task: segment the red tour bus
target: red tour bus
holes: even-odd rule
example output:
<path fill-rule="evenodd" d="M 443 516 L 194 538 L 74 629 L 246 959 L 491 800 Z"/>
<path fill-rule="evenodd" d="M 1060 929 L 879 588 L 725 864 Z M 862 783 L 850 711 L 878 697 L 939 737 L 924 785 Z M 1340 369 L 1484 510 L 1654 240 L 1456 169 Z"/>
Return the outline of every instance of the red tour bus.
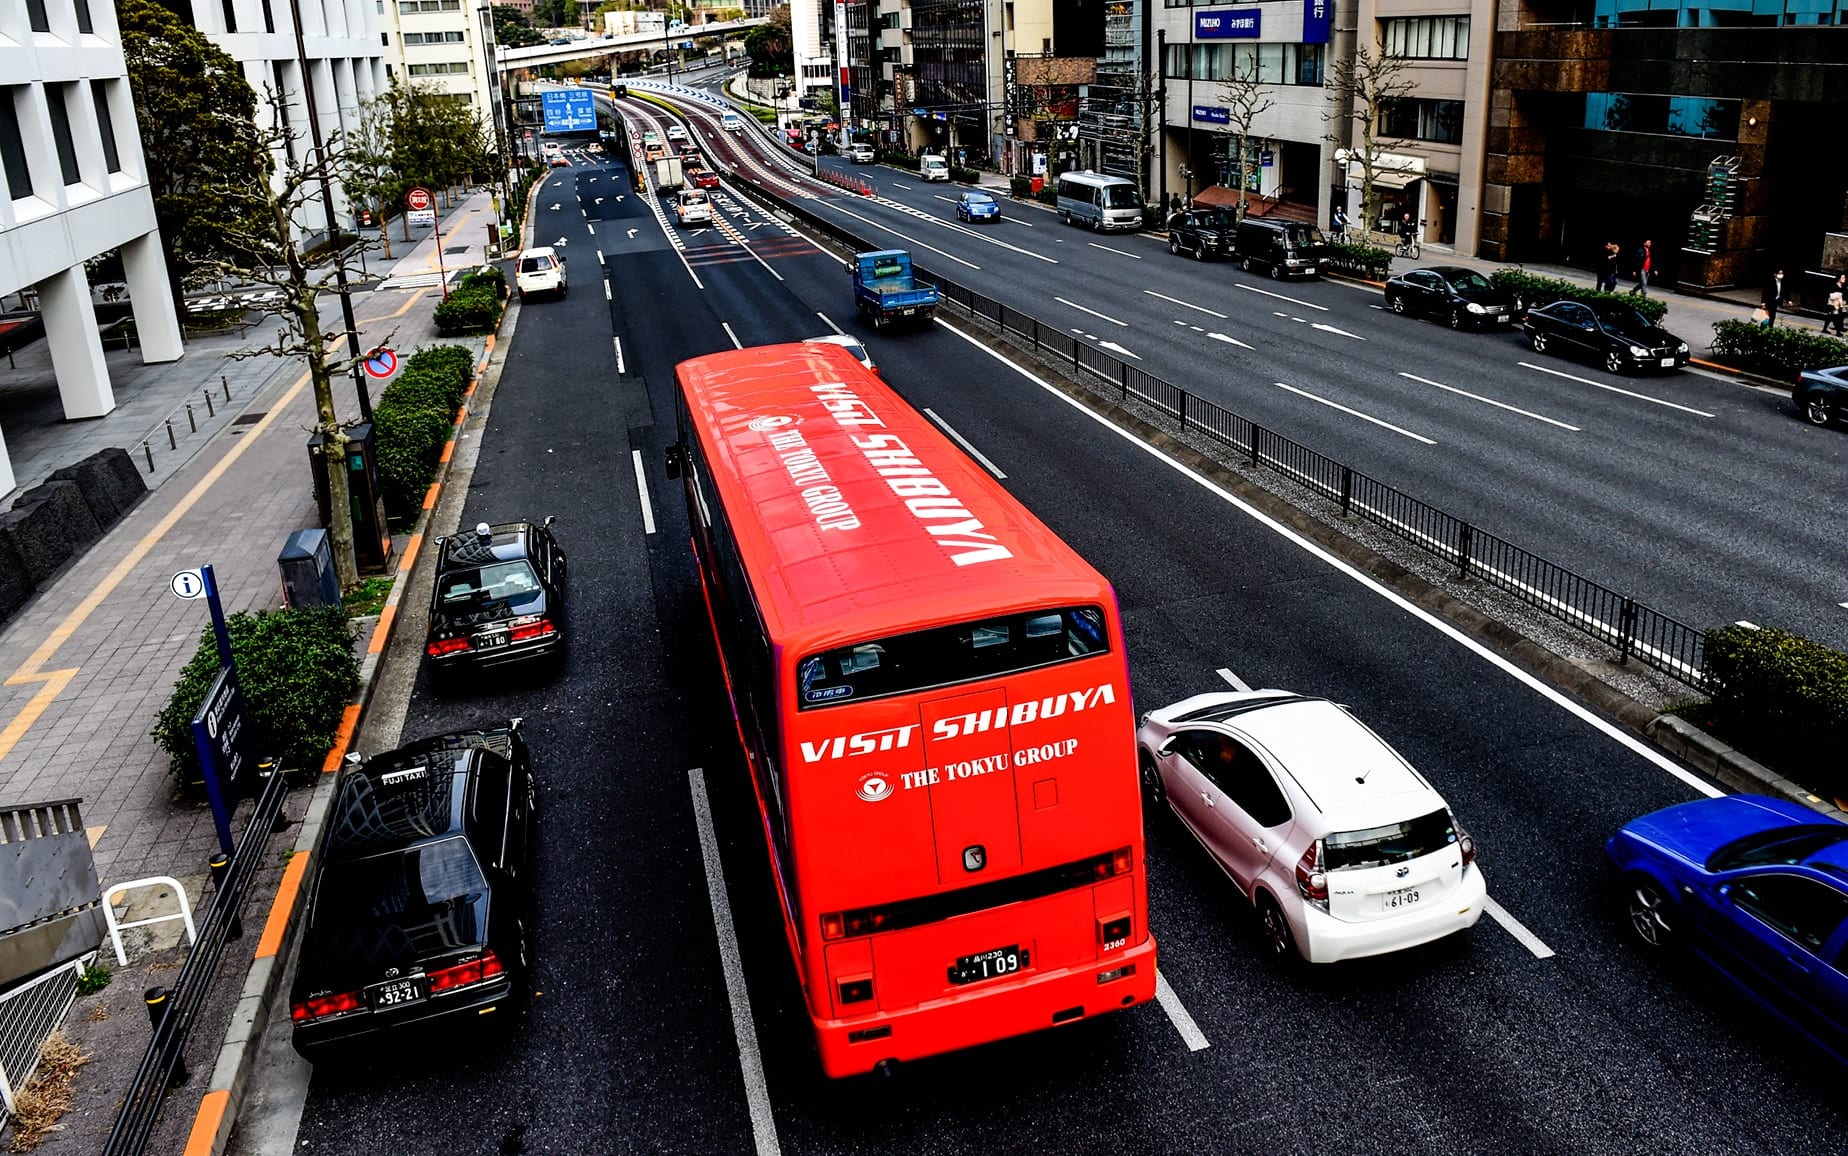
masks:
<path fill-rule="evenodd" d="M 1066 1023 L 1151 1000 L 1156 989 L 1155 944 L 1148 931 L 1142 826 L 1126 659 L 1114 594 L 1109 583 L 844 348 L 818 343 L 752 348 L 689 360 L 678 365 L 678 442 L 669 451 L 668 476 L 682 478 L 704 594 L 755 790 L 788 936 L 826 1073 L 837 1077 Z"/>

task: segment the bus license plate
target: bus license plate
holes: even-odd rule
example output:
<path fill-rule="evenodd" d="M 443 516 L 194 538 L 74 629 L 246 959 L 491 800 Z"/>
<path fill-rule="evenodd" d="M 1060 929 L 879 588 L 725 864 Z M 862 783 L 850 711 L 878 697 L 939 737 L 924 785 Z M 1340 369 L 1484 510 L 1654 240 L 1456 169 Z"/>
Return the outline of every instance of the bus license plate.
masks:
<path fill-rule="evenodd" d="M 474 635 L 474 647 L 479 650 L 492 649 L 508 645 L 510 640 L 510 633 L 503 631 L 498 632 Z"/>
<path fill-rule="evenodd" d="M 1029 952 L 1014 944 L 958 958 L 948 970 L 949 983 L 961 985 L 972 983 L 1016 973 L 1029 966 Z"/>
<path fill-rule="evenodd" d="M 1387 893 L 1382 896 L 1382 906 L 1384 910 L 1394 910 L 1418 904 L 1422 898 L 1421 891 L 1417 888 L 1408 888 Z"/>
<path fill-rule="evenodd" d="M 409 977 L 370 986 L 366 990 L 368 1003 L 374 1010 L 378 1010 L 422 1001 L 427 997 L 426 982 L 422 977 Z"/>

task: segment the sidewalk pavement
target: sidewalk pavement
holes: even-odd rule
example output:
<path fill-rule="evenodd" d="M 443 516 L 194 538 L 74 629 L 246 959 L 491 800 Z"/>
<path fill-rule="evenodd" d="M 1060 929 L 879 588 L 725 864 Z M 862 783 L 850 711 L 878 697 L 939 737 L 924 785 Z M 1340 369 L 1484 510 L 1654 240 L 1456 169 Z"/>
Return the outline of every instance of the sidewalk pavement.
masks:
<path fill-rule="evenodd" d="M 6 420 L 21 486 L 104 446 L 124 446 L 142 465 L 152 492 L 106 536 L 48 584 L 0 632 L 0 805 L 80 797 L 103 887 L 148 876 L 175 876 L 197 909 L 206 905 L 207 859 L 218 850 L 208 807 L 176 794 L 166 758 L 149 733 L 208 621 L 203 601 L 180 601 L 168 591 L 173 572 L 213 563 L 227 613 L 280 606 L 280 581 L 275 558 L 289 532 L 318 524 L 305 443 L 316 421 L 305 367 L 268 358 L 227 362 L 225 354 L 262 345 L 277 323 L 270 319 L 244 333 L 189 340 L 185 357 L 172 364 L 143 367 L 133 353 L 111 363 L 121 407 L 102 419 L 60 422 L 54 387 L 47 390 L 23 350 L 18 371 L 0 374 L 0 420 Z M 172 981 L 183 956 L 178 922 L 125 933 L 131 963 L 106 992 L 80 1000 L 64 1027 L 93 1058 L 77 1076 L 76 1104 L 42 1150 L 85 1154 L 100 1148 L 150 1033 L 136 994 L 149 984 Z M 390 342 L 402 354 L 438 341 L 484 349 L 483 338 L 438 338 L 431 320 L 438 293 L 433 275 L 428 285 L 357 292 L 353 303 L 364 343 Z M 228 945 L 214 991 L 192 1033 L 193 1084 L 203 1086 L 251 957 L 249 941 Z M 480 237 L 467 252 L 444 255 L 454 275 L 479 263 L 490 194 L 481 190 L 445 214 L 444 243 L 471 221 Z M 180 1151 L 197 1098 L 171 1096 L 152 1151 Z M 400 254 L 390 272 L 401 280 L 436 269 L 435 238 L 430 235 Z M 174 900 L 162 889 L 128 897 L 128 919 L 173 911 Z M 343 375 L 334 389 L 338 413 L 356 421 L 358 412 L 352 377 Z M 181 421 L 170 449 L 163 423 L 177 409 Z M 195 434 L 183 417 L 188 399 L 202 422 Z M 143 441 L 150 443 L 156 468 L 147 472 Z M 303 803 L 292 796 L 286 810 L 298 819 Z M 209 389 L 217 399 L 208 417 L 202 396 Z M 101 960 L 116 967 L 107 944 Z"/>

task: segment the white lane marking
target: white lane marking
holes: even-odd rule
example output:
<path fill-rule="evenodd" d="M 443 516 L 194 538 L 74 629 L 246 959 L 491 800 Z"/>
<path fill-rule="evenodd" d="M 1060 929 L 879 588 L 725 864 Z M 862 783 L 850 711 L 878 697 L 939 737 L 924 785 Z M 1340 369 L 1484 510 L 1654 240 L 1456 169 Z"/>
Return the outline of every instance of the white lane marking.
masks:
<path fill-rule="evenodd" d="M 1484 911 L 1532 953 L 1536 958 L 1543 959 L 1553 957 L 1556 953 L 1547 945 L 1491 898 L 1484 897 Z"/>
<path fill-rule="evenodd" d="M 1312 309 L 1325 312 L 1329 311 L 1328 307 L 1304 301 L 1278 293 L 1247 285 L 1241 283 L 1234 286 L 1239 289 L 1263 295 Z M 1285 316 L 1280 312 L 1277 316 Z"/>
<path fill-rule="evenodd" d="M 1055 297 L 1055 300 L 1077 310 L 1117 325 L 1121 327 L 1128 327 L 1127 323 L 1078 304 L 1063 297 Z"/>
<path fill-rule="evenodd" d="M 1135 354 L 1124 347 L 1114 342 L 1106 341 L 1098 341 L 1100 347 L 1137 360 L 1143 360 L 1140 356 Z"/>
<path fill-rule="evenodd" d="M 1218 668 L 1216 672 L 1237 691 L 1248 692 L 1254 689 L 1227 668 Z"/>
<path fill-rule="evenodd" d="M 741 341 L 737 336 L 728 323 L 722 322 L 722 327 L 734 344 L 735 348 L 740 349 L 744 348 Z"/>
<path fill-rule="evenodd" d="M 913 187 L 911 186 L 903 184 L 894 180 L 890 183 L 895 187 L 903 189 L 909 190 Z"/>
<path fill-rule="evenodd" d="M 1838 604 L 1841 608 L 1848 609 L 1848 602 L 1843 602 Z"/>
<path fill-rule="evenodd" d="M 642 457 L 640 450 L 633 450 L 632 459 L 645 533 L 651 535 L 656 531 L 656 527 Z"/>
<path fill-rule="evenodd" d="M 742 970 L 741 955 L 730 909 L 709 801 L 701 768 L 689 770 L 690 790 L 725 982 L 727 989 L 757 1156 L 780 1156 L 780 1149 L 749 998 Z"/>
<path fill-rule="evenodd" d="M 1377 425 L 1427 445 L 1436 445 L 1435 441 L 1380 419 L 1281 382 L 1276 382 L 1277 386 L 1303 397 Z"/>
<path fill-rule="evenodd" d="M 1582 432 L 1579 427 L 1476 394 L 1407 372 L 1400 372 L 1399 376 L 1462 396 L 1573 432 Z"/>
<path fill-rule="evenodd" d="M 1251 350 L 1256 348 L 1246 343 L 1219 332 L 1209 332 L 1205 335 L 1211 339 L 1226 343 L 1233 344 Z"/>
<path fill-rule="evenodd" d="M 1208 491 L 1251 519 L 1410 615 L 1645 761 L 1706 797 L 1719 797 L 1725 794 L 1586 708 L 1440 618 L 1253 507 L 1222 486 L 1118 426 L 1006 356 L 938 318 L 932 318 L 939 325 L 1012 370 L 1107 431 Z"/>
<path fill-rule="evenodd" d="M 613 300 L 611 285 L 606 278 L 603 282 L 603 288 L 605 293 L 606 301 Z"/>
<path fill-rule="evenodd" d="M 1715 418 L 1715 414 L 1689 407 L 1665 400 L 1634 392 L 1546 367 L 1523 361 L 1518 363 L 1520 366 L 1584 384 L 1636 399 L 1645 401 L 1706 418 Z"/>
<path fill-rule="evenodd" d="M 996 465 L 969 442 L 945 420 L 935 413 L 933 409 L 926 407 L 921 411 L 938 425 L 942 430 L 975 459 L 997 479 L 1006 480 L 1006 475 Z"/>
<path fill-rule="evenodd" d="M 930 245 L 923 241 L 877 221 L 836 205 L 829 205 L 834 211 L 908 241 L 912 244 L 928 250 L 973 270 L 979 270 L 981 267 L 956 255 Z M 933 223 L 941 225 L 945 223 L 938 221 Z"/>
<path fill-rule="evenodd" d="M 1094 242 L 1089 242 L 1090 247 L 1096 248 L 1134 259 L 1138 260 L 1143 259 L 1141 255 L 1131 253 Z"/>
<path fill-rule="evenodd" d="M 1211 1045 L 1158 968 L 1157 973 L 1156 999 L 1171 1021 L 1190 1051 L 1196 1052 L 1207 1048 Z"/>
<path fill-rule="evenodd" d="M 620 337 L 613 337 L 614 350 L 615 354 L 616 364 L 619 375 L 626 374 L 626 369 Z"/>
<path fill-rule="evenodd" d="M 845 335 L 844 331 L 826 315 L 817 311 L 817 316 L 831 329 L 838 335 Z"/>
<path fill-rule="evenodd" d="M 1322 331 L 1363 341 L 1367 340 L 1366 338 L 1324 323 L 1312 323 L 1312 328 Z M 1295 319 L 1301 321 L 1305 319 Z"/>
<path fill-rule="evenodd" d="M 587 225 L 587 228 L 592 236 L 596 235 L 595 234 L 594 229 L 594 225 Z M 601 251 L 600 256 L 601 258 Z"/>
<path fill-rule="evenodd" d="M 604 252 L 598 249 L 598 257 L 600 266 L 606 266 L 606 260 Z"/>
<path fill-rule="evenodd" d="M 1227 315 L 1172 297 L 1150 290 L 1144 290 L 1145 294 L 1178 305 L 1221 319 L 1229 319 Z"/>
<path fill-rule="evenodd" d="M 959 203 L 959 198 L 952 198 L 938 194 L 933 196 L 934 199 L 954 204 L 955 203 Z"/>

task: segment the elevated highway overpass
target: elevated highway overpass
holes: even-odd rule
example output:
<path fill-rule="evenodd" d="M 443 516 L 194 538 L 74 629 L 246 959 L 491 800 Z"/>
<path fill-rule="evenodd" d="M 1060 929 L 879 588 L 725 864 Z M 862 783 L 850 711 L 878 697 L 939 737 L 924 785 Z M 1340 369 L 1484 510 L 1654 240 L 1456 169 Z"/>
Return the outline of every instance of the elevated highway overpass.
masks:
<path fill-rule="evenodd" d="M 501 49 L 496 54 L 497 71 L 504 74 L 571 61 L 645 49 L 656 45 L 665 46 L 678 41 L 696 40 L 742 32 L 767 23 L 766 16 L 732 21 L 714 22 L 671 33 L 646 32 L 576 40 L 565 43 Z"/>

